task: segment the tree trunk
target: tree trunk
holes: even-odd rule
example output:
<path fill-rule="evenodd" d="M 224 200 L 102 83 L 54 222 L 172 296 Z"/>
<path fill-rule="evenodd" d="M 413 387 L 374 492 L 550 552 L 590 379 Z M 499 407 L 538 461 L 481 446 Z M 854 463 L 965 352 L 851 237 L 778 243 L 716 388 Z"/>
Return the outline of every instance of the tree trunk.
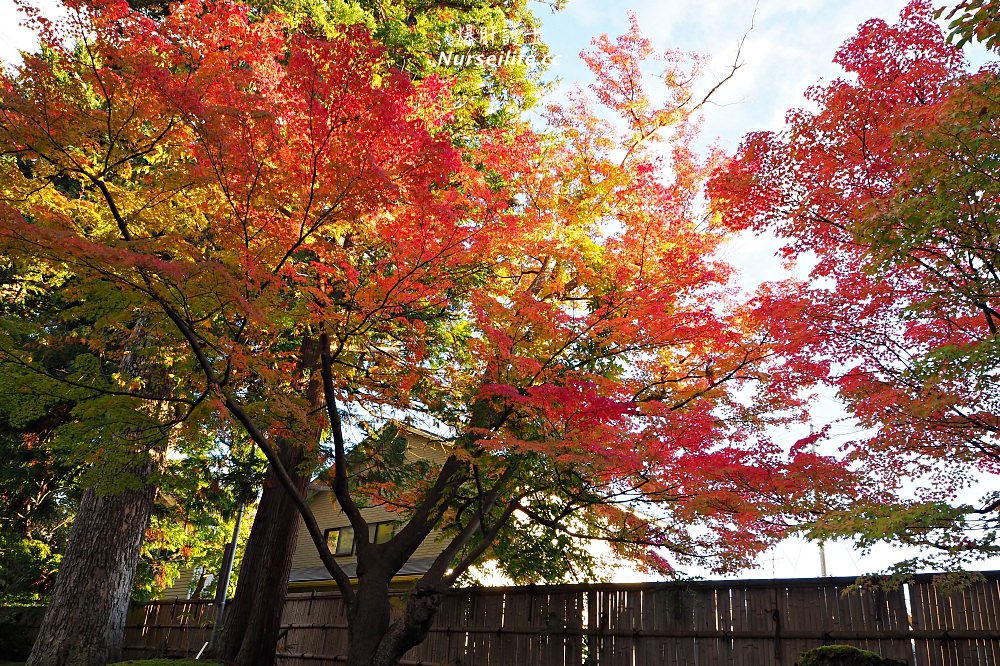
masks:
<path fill-rule="evenodd" d="M 52 597 L 26 666 L 103 666 L 110 662 L 120 661 L 125 623 L 142 544 L 155 500 L 156 486 L 147 482 L 164 460 L 168 436 L 164 431 L 152 435 L 127 430 L 117 444 L 127 446 L 135 463 L 106 462 L 101 470 L 103 478 L 114 480 L 131 478 L 137 487 L 103 494 L 93 487 L 85 491 L 72 529 L 69 542 L 58 571 Z M 149 333 L 148 320 L 141 318 L 136 321 L 120 366 L 122 375 L 140 379 L 149 387 L 168 395 L 162 369 L 135 350 L 142 348 Z M 170 408 L 159 401 L 145 404 L 148 415 L 160 415 Z"/>
<path fill-rule="evenodd" d="M 270 666 L 274 661 L 275 648 L 278 638 L 283 605 L 286 596 L 299 523 L 299 516 L 296 506 L 271 471 L 268 475 L 243 557 L 234 599 L 226 608 L 222 630 L 213 651 L 216 658 L 240 666 Z M 308 477 L 299 473 L 298 468 L 304 457 L 301 448 L 286 448 L 282 455 L 285 466 L 297 486 L 299 492 L 304 493 L 308 484 Z"/>
<path fill-rule="evenodd" d="M 383 575 L 375 575 L 361 571 L 355 606 L 348 612 L 348 649 L 347 662 L 348 666 L 369 666 L 373 664 L 378 648 L 390 625 L 391 617 L 391 609 L 389 599 L 389 578 Z"/>
<path fill-rule="evenodd" d="M 356 612 L 349 620 L 349 643 L 347 659 L 348 666 L 397 666 L 405 653 L 425 640 L 441 603 L 441 591 L 422 588 L 414 589 L 409 595 L 404 609 L 394 613 L 389 595 L 388 577 L 367 577 L 359 583 Z"/>
<path fill-rule="evenodd" d="M 26 666 L 103 666 L 110 662 L 120 661 L 124 627 L 141 545 L 150 518 L 155 492 L 154 486 L 103 495 L 90 488 L 84 493 L 67 549 L 60 566 L 52 597 Z"/>
<path fill-rule="evenodd" d="M 210 652 L 213 657 L 235 666 L 269 666 L 273 664 L 300 519 L 299 511 L 293 499 L 284 488 L 274 469 L 270 467 L 244 553 L 233 601 L 226 605 L 221 632 Z M 279 441 L 278 458 L 300 496 L 304 495 L 310 479 L 305 450 L 288 439 Z M 299 379 L 304 379 L 305 371 L 317 368 L 320 351 L 316 339 L 307 336 L 303 338 L 296 374 Z M 305 400 L 314 410 L 322 404 L 321 383 L 318 372 L 313 372 L 306 382 Z M 305 441 L 319 443 L 322 428 L 313 423 L 314 430 L 307 433 Z"/>

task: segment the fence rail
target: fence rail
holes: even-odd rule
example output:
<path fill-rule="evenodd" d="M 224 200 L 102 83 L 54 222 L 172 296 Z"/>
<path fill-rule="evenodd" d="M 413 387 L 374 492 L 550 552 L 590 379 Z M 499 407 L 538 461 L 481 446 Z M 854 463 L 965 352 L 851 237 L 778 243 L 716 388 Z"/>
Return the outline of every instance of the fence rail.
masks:
<path fill-rule="evenodd" d="M 855 579 L 841 578 L 608 585 L 570 585 L 459 589 L 448 592 L 426 641 L 406 655 L 403 664 L 426 666 L 661 666 L 792 666 L 803 651 L 828 643 L 850 644 L 917 666 L 995 666 L 1000 664 L 1000 572 L 985 572 L 984 580 L 948 594 L 934 586 L 932 576 L 920 576 L 896 590 L 850 589 Z M 346 615 L 342 599 L 335 593 L 290 594 L 284 608 L 277 662 L 282 666 L 312 666 L 342 663 L 347 646 Z M 132 608 L 126 633 L 126 658 L 192 655 L 209 639 L 214 611 L 211 601 L 176 601 L 140 605 Z"/>

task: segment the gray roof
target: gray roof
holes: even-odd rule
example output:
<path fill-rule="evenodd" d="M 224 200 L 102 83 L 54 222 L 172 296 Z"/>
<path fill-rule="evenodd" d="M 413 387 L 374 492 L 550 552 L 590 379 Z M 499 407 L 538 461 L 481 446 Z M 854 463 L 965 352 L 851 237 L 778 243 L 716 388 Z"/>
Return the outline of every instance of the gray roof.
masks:
<path fill-rule="evenodd" d="M 289 582 L 306 582 L 332 580 L 332 578 L 324 566 L 306 567 L 292 570 L 289 577 Z M 422 558 L 414 558 L 405 563 L 396 575 L 401 576 L 422 574 L 428 571 L 436 558 L 431 556 Z M 356 562 L 346 562 L 341 565 L 347 575 L 351 578 L 356 578 L 356 572 L 357 566 Z"/>

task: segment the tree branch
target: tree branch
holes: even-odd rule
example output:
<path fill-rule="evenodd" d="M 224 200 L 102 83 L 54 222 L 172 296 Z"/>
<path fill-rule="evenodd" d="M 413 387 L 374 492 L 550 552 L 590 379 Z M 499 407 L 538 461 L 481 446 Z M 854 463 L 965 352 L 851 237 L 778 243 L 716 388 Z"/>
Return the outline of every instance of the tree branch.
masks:
<path fill-rule="evenodd" d="M 321 362 L 324 397 L 334 441 L 335 455 L 335 469 L 333 491 L 341 508 L 347 516 L 354 530 L 359 556 L 368 556 L 368 525 L 350 494 L 348 479 L 348 467 L 341 419 L 337 407 L 334 391 L 329 335 L 324 329 L 320 335 Z"/>

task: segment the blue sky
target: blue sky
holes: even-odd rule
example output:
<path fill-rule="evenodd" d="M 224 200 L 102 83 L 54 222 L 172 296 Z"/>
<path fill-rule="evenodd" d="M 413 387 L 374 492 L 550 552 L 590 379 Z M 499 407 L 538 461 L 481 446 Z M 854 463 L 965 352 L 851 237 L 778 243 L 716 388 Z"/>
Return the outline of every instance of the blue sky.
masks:
<path fill-rule="evenodd" d="M 643 30 L 658 49 L 677 48 L 711 56 L 709 72 L 722 77 L 734 59 L 740 39 L 745 36 L 740 57 L 743 66 L 714 99 L 716 103 L 706 108 L 702 134 L 706 143 L 717 143 L 731 153 L 747 131 L 780 129 L 786 110 L 803 104 L 802 94 L 808 86 L 837 77 L 839 73 L 831 62 L 834 52 L 865 20 L 875 17 L 894 22 L 906 0 L 761 0 L 756 4 L 747 0 L 684 0 L 607 2 L 603 0 L 571 0 L 565 10 L 554 15 L 542 4 L 536 8 L 543 21 L 541 36 L 559 58 L 550 73 L 561 80 L 559 91 L 589 82 L 589 73 L 577 57 L 594 36 L 605 33 L 615 36 L 628 30 L 628 12 L 634 12 Z M 777 244 L 772 239 L 744 236 L 731 245 L 726 257 L 743 271 L 743 286 L 750 289 L 762 280 L 780 279 L 786 274 L 773 254 Z M 815 576 L 820 572 L 817 546 L 792 539 L 761 560 L 760 577 Z M 867 558 L 838 543 L 827 547 L 830 574 L 853 575 L 881 569 L 904 555 L 883 547 Z M 32 48 L 33 36 L 17 26 L 21 19 L 12 0 L 0 0 L 0 58 L 7 62 L 16 57 L 18 49 Z M 841 416 L 833 397 L 824 395 L 817 404 L 823 420 Z M 985 49 L 973 46 L 966 55 L 975 66 L 986 60 Z M 852 426 L 848 422 L 835 428 L 841 439 L 851 434 Z M 43 7 L 54 7 L 52 0 L 34 0 Z M 1000 561 L 984 563 L 983 568 L 1000 568 Z M 790 441 L 801 435 L 789 433 Z"/>
<path fill-rule="evenodd" d="M 710 58 L 704 81 L 710 86 L 727 74 L 738 53 L 742 66 L 705 107 L 702 129 L 702 146 L 716 144 L 731 154 L 745 134 L 755 130 L 780 130 L 787 110 L 804 105 L 803 94 L 808 86 L 834 79 L 842 73 L 832 62 L 835 51 L 867 19 L 878 18 L 894 23 L 907 0 L 759 0 L 756 4 L 748 0 L 631 0 L 621 3 L 598 0 L 570 0 L 565 10 L 555 13 L 539 2 L 535 9 L 542 21 L 541 36 L 558 58 L 549 73 L 560 80 L 559 92 L 591 82 L 590 73 L 577 56 L 602 32 L 614 37 L 627 31 L 630 12 L 635 14 L 644 33 L 658 50 L 673 48 L 705 55 Z M 762 282 L 782 279 L 788 275 L 774 255 L 778 245 L 774 239 L 746 234 L 730 245 L 725 257 L 741 271 L 740 284 L 749 291 Z M 969 48 L 968 59 L 978 65 L 986 59 L 985 50 L 977 45 Z"/>
<path fill-rule="evenodd" d="M 836 77 L 839 73 L 831 61 L 837 48 L 856 31 L 859 24 L 870 18 L 881 18 L 894 23 L 906 0 L 760 0 L 755 4 L 748 0 L 687 0 L 608 2 L 601 0 L 570 0 L 567 9 L 553 15 L 544 5 L 537 10 L 543 21 L 542 37 L 561 58 L 551 72 L 569 85 L 586 79 L 588 74 L 577 56 L 596 34 L 607 33 L 613 37 L 628 30 L 628 12 L 634 12 L 645 35 L 660 49 L 675 48 L 711 56 L 714 71 L 721 76 L 732 62 L 740 39 L 746 35 L 741 55 L 743 66 L 716 97 L 718 105 L 706 109 L 704 132 L 706 140 L 718 139 L 721 146 L 731 151 L 737 146 L 740 138 L 749 131 L 780 128 L 787 108 L 799 106 L 806 86 Z M 984 48 L 971 48 L 968 57 L 977 64 L 985 58 Z"/>

